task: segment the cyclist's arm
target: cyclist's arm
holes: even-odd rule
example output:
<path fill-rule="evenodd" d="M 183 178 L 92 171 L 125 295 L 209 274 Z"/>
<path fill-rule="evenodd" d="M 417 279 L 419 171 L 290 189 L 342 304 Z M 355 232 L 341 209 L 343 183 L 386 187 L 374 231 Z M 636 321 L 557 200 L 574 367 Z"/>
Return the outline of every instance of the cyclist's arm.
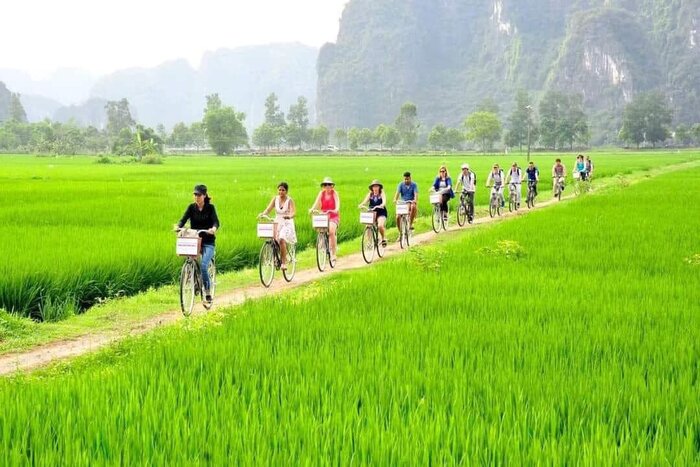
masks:
<path fill-rule="evenodd" d="M 335 209 L 330 211 L 330 212 L 337 213 L 335 214 L 339 213 L 340 207 L 340 203 L 338 193 L 334 191 L 335 207 Z"/>
<path fill-rule="evenodd" d="M 366 206 L 369 200 L 370 194 L 369 192 L 364 198 L 360 204 L 359 203 L 359 207 Z"/>
<path fill-rule="evenodd" d="M 296 207 L 294 201 L 290 199 L 289 206 L 289 212 L 287 216 L 285 216 L 285 218 L 292 219 L 295 217 L 296 213 Z"/>
<path fill-rule="evenodd" d="M 322 191 L 318 193 L 317 197 L 314 202 L 312 206 L 309 210 L 309 212 L 315 210 L 313 209 L 317 209 L 320 199 L 322 192 Z"/>
<path fill-rule="evenodd" d="M 382 197 L 382 204 L 377 208 L 385 209 L 387 204 L 387 201 L 386 194 L 382 189 L 381 199 Z"/>
<path fill-rule="evenodd" d="M 275 199 L 275 197 L 274 196 L 268 205 L 261 213 L 261 215 L 267 215 L 272 209 L 274 205 Z"/>
<path fill-rule="evenodd" d="M 176 225 L 178 229 L 181 229 L 191 217 L 191 206 L 188 206 L 186 210 L 180 220 Z"/>
<path fill-rule="evenodd" d="M 220 225 L 219 219 L 215 208 L 213 205 L 210 205 L 212 210 L 212 227 L 207 231 L 211 234 L 214 235 L 218 229 L 219 229 Z"/>

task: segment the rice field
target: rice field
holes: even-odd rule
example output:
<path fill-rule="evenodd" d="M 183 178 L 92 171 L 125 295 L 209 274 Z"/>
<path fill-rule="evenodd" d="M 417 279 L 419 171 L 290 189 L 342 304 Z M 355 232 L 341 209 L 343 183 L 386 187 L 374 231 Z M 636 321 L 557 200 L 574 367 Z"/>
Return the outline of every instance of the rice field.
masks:
<path fill-rule="evenodd" d="M 341 241 L 360 235 L 355 208 L 366 192 L 366 186 L 373 178 L 381 178 L 390 194 L 401 180 L 404 170 L 412 171 L 421 191 L 423 214 L 428 212 L 427 190 L 441 163 L 446 163 L 455 177 L 462 161 L 469 161 L 478 175 L 477 205 L 485 205 L 488 193 L 483 187 L 490 164 L 497 161 L 506 166 L 514 159 L 524 164 L 523 156 L 504 156 L 449 155 L 445 156 L 297 157 L 167 157 L 163 165 L 117 164 L 96 164 L 93 157 L 62 157 L 2 156 L 3 170 L 0 174 L 0 191 L 5 209 L 0 210 L 0 221 L 5 226 L 0 232 L 4 260 L 0 266 L 0 308 L 49 322 L 79 312 L 108 297 L 132 294 L 173 281 L 179 270 L 171 227 L 192 200 L 191 191 L 195 183 L 207 183 L 223 225 L 217 244 L 217 262 L 221 271 L 237 269 L 252 264 L 257 258 L 259 242 L 255 237 L 255 217 L 275 193 L 278 180 L 290 182 L 291 194 L 302 212 L 313 202 L 321 179 L 328 175 L 336 180 L 342 208 Z M 604 177 L 697 158 L 697 153 L 593 154 L 597 177 Z M 311 243 L 314 233 L 303 213 L 296 222 L 301 249 Z M 547 177 L 555 154 L 533 156 Z M 562 158 L 569 167 L 574 155 L 567 155 Z"/>
<path fill-rule="evenodd" d="M 122 343 L 114 349 L 41 374 L 0 381 L 0 463 L 5 464 L 284 464 L 481 464 L 688 465 L 700 463 L 700 260 L 700 218 L 677 199 L 695 199 L 700 195 L 699 168 L 667 175 L 604 194 L 595 194 L 506 222 L 441 237 L 440 242 L 363 270 L 335 276 L 281 297 L 253 302 L 219 316 L 213 315 Z"/>

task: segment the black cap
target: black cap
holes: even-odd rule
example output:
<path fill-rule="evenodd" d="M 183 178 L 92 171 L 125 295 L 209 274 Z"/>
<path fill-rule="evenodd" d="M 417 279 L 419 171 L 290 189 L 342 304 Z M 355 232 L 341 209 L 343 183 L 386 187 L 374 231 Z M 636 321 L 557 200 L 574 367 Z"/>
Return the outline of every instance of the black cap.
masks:
<path fill-rule="evenodd" d="M 194 186 L 193 194 L 201 194 L 206 195 L 207 193 L 207 189 L 206 185 L 201 184 Z"/>

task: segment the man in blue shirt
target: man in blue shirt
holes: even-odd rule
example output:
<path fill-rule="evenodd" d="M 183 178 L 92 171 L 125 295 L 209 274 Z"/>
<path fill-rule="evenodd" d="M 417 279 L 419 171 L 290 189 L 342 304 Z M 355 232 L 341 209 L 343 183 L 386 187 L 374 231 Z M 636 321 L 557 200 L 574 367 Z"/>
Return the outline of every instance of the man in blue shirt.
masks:
<path fill-rule="evenodd" d="M 534 164 L 534 162 L 530 161 L 528 167 L 526 170 L 528 185 L 531 185 L 533 188 L 535 198 L 537 195 L 537 183 L 539 180 L 539 172 L 538 168 Z"/>
<path fill-rule="evenodd" d="M 418 188 L 416 183 L 412 181 L 410 172 L 404 172 L 404 181 L 399 184 L 394 199 L 395 204 L 400 200 L 404 203 L 409 203 L 410 215 L 410 230 L 414 229 L 413 224 L 417 210 Z M 400 220 L 399 216 L 396 216 L 396 221 L 397 225 L 400 225 Z"/>

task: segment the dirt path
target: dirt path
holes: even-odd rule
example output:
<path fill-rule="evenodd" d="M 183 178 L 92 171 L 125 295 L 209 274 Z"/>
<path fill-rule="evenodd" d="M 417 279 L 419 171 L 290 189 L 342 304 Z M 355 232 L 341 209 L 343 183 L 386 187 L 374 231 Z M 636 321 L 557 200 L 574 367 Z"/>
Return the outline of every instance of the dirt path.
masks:
<path fill-rule="evenodd" d="M 98 350 L 126 337 L 144 334 L 158 327 L 171 324 L 178 320 L 184 319 L 179 309 L 168 311 L 133 325 L 126 331 L 116 331 L 88 334 L 75 338 L 46 344 L 27 351 L 4 354 L 0 358 L 0 377 L 41 367 L 53 362 L 86 354 Z M 298 271 L 291 283 L 285 282 L 278 271 L 270 288 L 266 289 L 259 284 L 240 288 L 226 294 L 216 297 L 215 307 L 225 307 L 239 305 L 250 299 L 254 299 L 280 293 L 292 288 L 298 287 L 339 272 L 357 269 L 368 266 L 362 257 L 362 253 L 339 257 L 337 265 L 334 269 L 327 268 L 325 272 L 319 272 L 316 268 Z M 456 225 L 450 225 L 448 232 L 472 228 L 476 226 L 519 216 L 530 212 L 525 206 L 524 197 L 521 210 L 513 213 L 506 212 L 499 218 L 482 217 L 475 220 L 474 224 L 461 228 Z M 649 174 L 653 176 L 668 172 L 698 166 L 697 161 L 660 168 Z M 431 231 L 413 236 L 412 246 L 431 242 L 444 233 L 436 234 Z M 403 253 L 398 243 L 390 243 L 387 247 L 385 257 L 390 258 Z M 559 203 L 555 200 L 538 202 L 533 210 L 538 210 Z M 543 193 L 549 194 L 548 187 L 543 186 L 549 181 L 545 179 L 542 183 Z M 193 314 L 203 313 L 203 309 L 200 304 Z M 568 194 L 563 200 L 574 198 L 574 194 Z M 384 261 L 375 257 L 374 262 Z M 455 220 L 452 214 L 451 221 Z"/>

